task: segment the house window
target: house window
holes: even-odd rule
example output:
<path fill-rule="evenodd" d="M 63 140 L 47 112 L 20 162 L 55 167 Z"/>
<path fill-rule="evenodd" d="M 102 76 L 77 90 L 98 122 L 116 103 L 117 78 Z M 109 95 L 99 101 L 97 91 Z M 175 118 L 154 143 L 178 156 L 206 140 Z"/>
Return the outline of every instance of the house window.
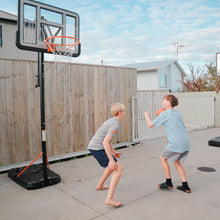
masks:
<path fill-rule="evenodd" d="M 0 24 L 0 46 L 2 46 L 2 26 Z"/>
<path fill-rule="evenodd" d="M 160 86 L 163 87 L 167 87 L 168 83 L 167 82 L 167 74 L 165 73 L 160 73 Z"/>

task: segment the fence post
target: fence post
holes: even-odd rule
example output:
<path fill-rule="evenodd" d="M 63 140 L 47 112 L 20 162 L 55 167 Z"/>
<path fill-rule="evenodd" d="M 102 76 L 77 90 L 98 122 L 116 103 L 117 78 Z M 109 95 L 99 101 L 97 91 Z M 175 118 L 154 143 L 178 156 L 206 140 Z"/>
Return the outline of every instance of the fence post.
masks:
<path fill-rule="evenodd" d="M 214 104 L 215 105 L 214 108 L 214 125 L 218 127 L 219 125 L 220 127 L 220 113 L 219 115 L 220 109 L 220 93 L 216 93 L 215 95 L 215 99 Z"/>
<path fill-rule="evenodd" d="M 132 97 L 132 141 L 134 141 L 134 136 L 135 136 L 134 132 L 135 126 L 135 120 L 134 116 L 135 118 L 134 105 L 134 101 L 135 97 Z"/>

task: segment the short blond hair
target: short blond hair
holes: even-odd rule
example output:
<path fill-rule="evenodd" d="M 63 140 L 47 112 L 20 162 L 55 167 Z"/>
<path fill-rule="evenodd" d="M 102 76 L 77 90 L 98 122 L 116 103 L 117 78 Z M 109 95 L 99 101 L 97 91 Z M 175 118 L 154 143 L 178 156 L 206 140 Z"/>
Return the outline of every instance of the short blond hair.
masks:
<path fill-rule="evenodd" d="M 111 108 L 111 112 L 113 116 L 118 116 L 119 112 L 126 111 L 126 107 L 121 103 L 117 103 L 113 104 Z"/>

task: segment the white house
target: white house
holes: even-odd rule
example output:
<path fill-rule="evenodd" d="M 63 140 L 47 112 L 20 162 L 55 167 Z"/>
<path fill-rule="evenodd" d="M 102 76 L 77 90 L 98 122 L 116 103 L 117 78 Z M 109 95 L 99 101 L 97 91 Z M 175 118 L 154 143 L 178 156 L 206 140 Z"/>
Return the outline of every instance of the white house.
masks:
<path fill-rule="evenodd" d="M 36 52 L 21 50 L 16 46 L 16 41 L 17 21 L 17 16 L 8 13 L 0 10 L 0 58 L 3 59 L 10 59 L 29 60 L 37 60 L 38 58 L 38 53 Z"/>
<path fill-rule="evenodd" d="M 141 63 L 131 64 L 125 66 L 128 67 L 137 68 L 137 88 L 139 91 L 142 90 L 170 90 L 173 92 L 182 91 L 183 87 L 183 86 L 181 82 L 182 76 L 186 74 L 177 60 L 165 60 L 161 61 L 157 61 Z"/>

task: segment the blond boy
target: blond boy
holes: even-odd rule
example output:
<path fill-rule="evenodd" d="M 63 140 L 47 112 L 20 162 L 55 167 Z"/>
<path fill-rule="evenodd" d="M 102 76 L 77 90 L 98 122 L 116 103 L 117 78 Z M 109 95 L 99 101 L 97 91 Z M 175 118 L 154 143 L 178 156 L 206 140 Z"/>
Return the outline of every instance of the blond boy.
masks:
<path fill-rule="evenodd" d="M 106 168 L 99 182 L 96 187 L 96 190 L 101 190 L 108 189 L 108 193 L 105 202 L 106 205 L 121 206 L 121 201 L 115 201 L 113 197 L 116 188 L 122 173 L 123 168 L 116 158 L 120 158 L 121 154 L 115 151 L 112 145 L 112 141 L 119 129 L 119 122 L 123 120 L 125 116 L 126 112 L 126 108 L 123 104 L 119 103 L 115 103 L 111 108 L 111 112 L 113 117 L 104 122 L 92 138 L 89 143 L 88 148 L 91 153 L 98 162 L 102 167 Z M 110 182 L 110 186 L 104 186 L 105 182 L 112 172 L 113 174 Z"/>

